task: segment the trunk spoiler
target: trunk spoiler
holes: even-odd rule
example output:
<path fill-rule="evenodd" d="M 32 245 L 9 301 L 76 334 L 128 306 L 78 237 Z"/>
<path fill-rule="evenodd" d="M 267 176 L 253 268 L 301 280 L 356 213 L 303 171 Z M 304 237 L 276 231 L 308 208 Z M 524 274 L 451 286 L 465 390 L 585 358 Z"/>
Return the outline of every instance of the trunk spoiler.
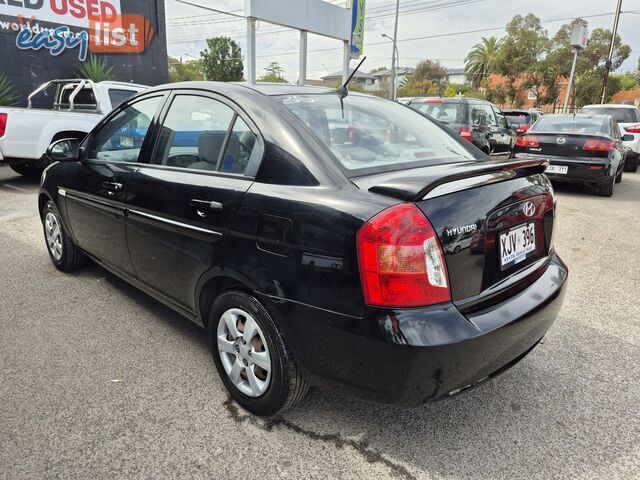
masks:
<path fill-rule="evenodd" d="M 525 176 L 544 173 L 548 165 L 548 161 L 544 159 L 521 158 L 523 159 L 511 159 L 507 161 L 479 162 L 473 164 L 461 163 L 445 165 L 430 172 L 426 172 L 412 177 L 398 177 L 390 179 L 369 188 L 369 192 L 375 193 L 405 201 L 418 201 L 422 199 L 436 188 L 448 183 L 494 173 L 506 172 L 510 171 L 519 176 Z"/>

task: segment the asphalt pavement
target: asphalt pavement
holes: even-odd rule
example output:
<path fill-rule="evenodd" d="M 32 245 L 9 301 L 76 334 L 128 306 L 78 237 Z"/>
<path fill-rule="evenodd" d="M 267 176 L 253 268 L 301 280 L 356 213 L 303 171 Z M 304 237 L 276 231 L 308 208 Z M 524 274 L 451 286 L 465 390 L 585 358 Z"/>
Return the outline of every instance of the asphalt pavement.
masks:
<path fill-rule="evenodd" d="M 0 479 L 190 478 L 260 480 L 279 478 L 298 479 L 631 479 L 640 477 L 640 173 L 626 173 L 613 198 L 600 198 L 581 188 L 558 188 L 557 249 L 570 268 L 570 285 L 561 314 L 541 345 L 506 374 L 460 396 L 419 408 L 403 409 L 362 402 L 316 390 L 305 401 L 275 420 L 255 419 L 229 401 L 216 372 L 201 329 L 94 264 L 74 274 L 60 274 L 49 261 L 36 209 L 37 182 L 27 180 L 0 166 Z"/>

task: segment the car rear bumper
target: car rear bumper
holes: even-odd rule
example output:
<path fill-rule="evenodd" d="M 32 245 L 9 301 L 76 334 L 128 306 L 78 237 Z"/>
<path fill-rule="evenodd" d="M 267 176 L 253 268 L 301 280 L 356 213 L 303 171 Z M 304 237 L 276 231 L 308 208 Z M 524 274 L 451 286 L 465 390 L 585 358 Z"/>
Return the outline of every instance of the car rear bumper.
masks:
<path fill-rule="evenodd" d="M 368 400 L 397 405 L 416 405 L 448 397 L 477 384 L 505 370 L 521 359 L 537 345 L 554 321 L 562 304 L 569 271 L 559 258 L 553 253 L 542 270 L 526 288 L 499 303 L 464 316 L 453 303 L 428 308 L 388 310 L 363 318 L 351 317 L 288 301 L 277 301 L 273 306 L 277 309 L 291 348 L 309 382 L 317 386 L 340 391 Z"/>
<path fill-rule="evenodd" d="M 607 159 L 572 158 L 544 156 L 538 156 L 518 154 L 517 158 L 546 158 L 552 166 L 566 166 L 568 170 L 566 174 L 545 173 L 553 182 L 561 182 L 587 184 L 600 184 L 611 180 L 615 173 L 612 169 L 612 163 Z"/>

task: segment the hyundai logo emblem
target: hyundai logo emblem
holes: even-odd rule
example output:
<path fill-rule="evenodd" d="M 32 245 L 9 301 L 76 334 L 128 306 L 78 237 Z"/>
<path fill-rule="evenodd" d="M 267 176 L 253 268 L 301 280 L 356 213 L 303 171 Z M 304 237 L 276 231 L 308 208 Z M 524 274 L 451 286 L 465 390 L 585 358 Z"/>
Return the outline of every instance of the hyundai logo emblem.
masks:
<path fill-rule="evenodd" d="M 564 137 L 558 137 L 556 140 L 556 142 L 560 145 L 561 145 L 565 144 L 566 140 L 566 138 Z"/>
<path fill-rule="evenodd" d="M 535 215 L 536 211 L 536 206 L 531 202 L 526 202 L 523 207 L 523 213 L 528 217 L 532 217 Z"/>

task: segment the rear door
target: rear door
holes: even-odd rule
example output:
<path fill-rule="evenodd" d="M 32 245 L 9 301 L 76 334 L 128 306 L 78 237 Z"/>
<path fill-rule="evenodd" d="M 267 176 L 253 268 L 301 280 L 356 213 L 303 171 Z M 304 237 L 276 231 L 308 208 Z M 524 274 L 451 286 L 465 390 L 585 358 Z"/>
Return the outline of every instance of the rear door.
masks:
<path fill-rule="evenodd" d="M 251 185 L 263 151 L 263 143 L 254 124 L 238 107 L 221 96 L 191 91 L 177 91 L 167 103 L 157 141 L 150 163 L 141 165 L 131 184 L 127 234 L 129 248 L 139 280 L 177 305 L 191 312 L 195 312 L 195 294 L 197 282 L 206 271 L 217 265 L 227 239 L 232 221 L 244 195 Z"/>
<path fill-rule="evenodd" d="M 72 164 L 63 191 L 66 196 L 66 208 L 72 231 L 78 244 L 81 248 L 119 272 L 135 276 L 127 248 L 125 229 L 125 215 L 128 186 L 138 166 L 138 161 L 151 146 L 151 129 L 153 121 L 164 101 L 164 94 L 156 94 L 141 98 L 120 108 L 106 119 L 87 139 L 83 144 L 86 148 L 84 161 Z M 138 135 L 132 136 L 131 131 L 136 131 Z"/>
<path fill-rule="evenodd" d="M 492 107 L 496 120 L 496 126 L 494 138 L 496 139 L 497 146 L 496 147 L 496 154 L 507 159 L 511 157 L 516 135 L 514 131 L 509 126 L 506 118 L 502 111 L 494 107 Z"/>

